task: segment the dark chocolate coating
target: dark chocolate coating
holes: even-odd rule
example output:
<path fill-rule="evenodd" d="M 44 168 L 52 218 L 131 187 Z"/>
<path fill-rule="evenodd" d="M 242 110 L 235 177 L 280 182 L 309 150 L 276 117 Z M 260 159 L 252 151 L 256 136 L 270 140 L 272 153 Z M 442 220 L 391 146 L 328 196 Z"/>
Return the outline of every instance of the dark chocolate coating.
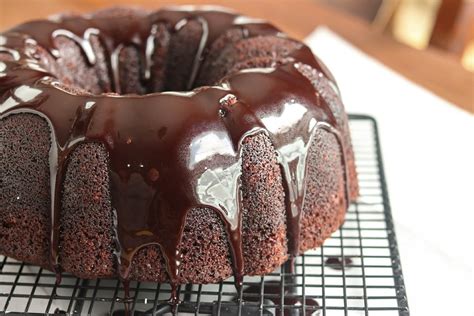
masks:
<path fill-rule="evenodd" d="M 251 20 L 223 11 L 166 9 L 151 13 L 126 9 L 112 9 L 86 16 L 65 16 L 58 20 L 44 20 L 25 23 L 0 35 L 0 142 L 4 155 L 0 157 L 2 184 L 0 218 L 0 252 L 23 260 L 72 272 L 80 277 L 104 277 L 118 274 L 123 279 L 167 281 L 174 285 L 189 282 L 216 282 L 233 273 L 238 284 L 245 274 L 268 273 L 290 256 L 319 245 L 342 223 L 347 206 L 357 195 L 356 177 L 346 116 L 332 77 L 304 44 L 288 38 L 270 24 Z M 20 252 L 9 234 L 12 214 L 17 210 L 26 225 L 39 225 L 34 238 L 34 254 L 43 253 L 42 261 Z M 10 197 L 30 187 L 39 198 L 20 199 L 23 206 Z M 35 172 L 32 183 L 22 184 L 27 182 L 29 172 Z M 40 162 L 28 168 L 30 159 Z M 20 150 L 34 151 L 14 156 Z M 50 239 L 49 250 L 43 245 Z M 43 210 L 33 215 L 33 209 Z"/>

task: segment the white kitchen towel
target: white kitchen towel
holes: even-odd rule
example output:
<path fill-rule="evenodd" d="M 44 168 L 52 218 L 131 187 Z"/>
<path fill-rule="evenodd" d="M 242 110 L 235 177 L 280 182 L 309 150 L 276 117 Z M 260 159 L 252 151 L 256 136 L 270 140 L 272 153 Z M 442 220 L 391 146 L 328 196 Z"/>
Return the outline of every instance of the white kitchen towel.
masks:
<path fill-rule="evenodd" d="M 386 174 L 407 291 L 410 309 L 413 315 L 474 315 L 472 304 L 474 279 L 474 117 L 401 76 L 359 50 L 326 27 L 318 27 L 305 41 L 328 67 L 334 75 L 340 88 L 346 109 L 349 113 L 360 113 L 372 115 L 378 122 Z"/>

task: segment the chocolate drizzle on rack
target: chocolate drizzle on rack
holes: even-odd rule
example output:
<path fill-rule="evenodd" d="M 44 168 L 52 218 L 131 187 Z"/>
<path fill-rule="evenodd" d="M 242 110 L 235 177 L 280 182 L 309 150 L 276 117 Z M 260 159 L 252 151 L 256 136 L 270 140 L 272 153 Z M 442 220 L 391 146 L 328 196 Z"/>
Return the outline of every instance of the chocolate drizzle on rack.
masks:
<path fill-rule="evenodd" d="M 289 62 L 269 68 L 252 68 L 229 75 L 218 86 L 194 87 L 202 63 L 211 44 L 228 29 L 240 28 L 247 37 L 266 35 L 282 36 L 280 32 L 269 24 L 243 19 L 231 13 L 215 11 L 183 11 L 164 10 L 126 22 L 100 18 L 67 17 L 60 21 L 37 21 L 22 25 L 2 35 L 0 51 L 12 54 L 12 60 L 0 61 L 0 118 L 17 113 L 34 113 L 44 118 L 51 128 L 50 170 L 51 192 L 51 235 L 50 256 L 51 268 L 60 273 L 59 242 L 59 220 L 61 211 L 61 190 L 70 153 L 80 144 L 86 142 L 99 142 L 105 145 L 109 153 L 112 205 L 117 214 L 116 234 L 119 247 L 117 254 L 120 278 L 125 281 L 129 278 L 131 261 L 138 249 L 151 244 L 158 244 L 165 258 L 169 281 L 175 290 L 178 283 L 181 255 L 178 251 L 187 211 L 200 206 L 214 209 L 224 222 L 230 245 L 236 285 L 240 286 L 245 271 L 241 232 L 242 202 L 240 185 L 242 141 L 249 136 L 264 132 L 269 137 L 276 151 L 282 170 L 286 195 L 288 247 L 290 256 L 299 254 L 300 218 L 304 205 L 308 150 L 317 129 L 323 129 L 335 135 L 339 142 L 345 169 L 345 140 L 341 138 L 340 129 L 327 101 L 319 97 L 310 81 L 297 69 L 299 65 L 308 65 L 323 74 L 320 80 L 331 82 L 331 78 L 306 46 L 302 45 L 291 53 Z M 24 42 L 33 40 L 54 57 L 58 57 L 53 39 L 62 35 L 77 43 L 92 66 L 97 60 L 90 38 L 96 35 L 106 48 L 115 93 L 120 93 L 119 53 L 126 44 L 137 47 L 145 68 L 143 80 L 152 80 L 152 55 L 155 48 L 154 33 L 160 23 L 177 33 L 190 20 L 197 20 L 203 29 L 187 83 L 188 92 L 166 92 L 143 95 L 70 94 L 38 63 Z M 113 27 L 121 22 L 131 24 L 120 32 Z M 174 290 L 170 301 L 178 299 Z"/>

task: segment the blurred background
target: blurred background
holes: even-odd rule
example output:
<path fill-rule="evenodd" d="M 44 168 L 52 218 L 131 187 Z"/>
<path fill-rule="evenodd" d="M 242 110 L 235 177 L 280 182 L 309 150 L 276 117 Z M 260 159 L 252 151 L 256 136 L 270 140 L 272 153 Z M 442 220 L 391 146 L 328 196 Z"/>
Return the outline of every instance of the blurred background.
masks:
<path fill-rule="evenodd" d="M 376 30 L 391 36 L 399 41 L 417 49 L 424 49 L 430 47 L 448 52 L 458 58 L 464 67 L 470 71 L 474 71 L 474 0 L 317 0 L 320 2 L 350 14 L 366 21 Z"/>
<path fill-rule="evenodd" d="M 474 0 L 183 0 L 34 0 L 0 0 L 0 31 L 24 21 L 67 11 L 84 12 L 115 5 L 134 5 L 151 8 L 174 4 L 215 4 L 232 8 L 247 15 L 268 19 L 292 36 L 302 40 L 318 26 L 326 26 L 362 51 L 409 79 L 465 110 L 474 114 Z"/>

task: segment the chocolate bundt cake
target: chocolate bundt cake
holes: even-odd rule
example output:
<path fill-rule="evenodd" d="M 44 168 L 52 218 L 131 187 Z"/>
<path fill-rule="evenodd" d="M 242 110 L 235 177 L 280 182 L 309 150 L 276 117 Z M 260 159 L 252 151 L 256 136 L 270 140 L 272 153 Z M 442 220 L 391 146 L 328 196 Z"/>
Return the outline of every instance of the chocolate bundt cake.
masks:
<path fill-rule="evenodd" d="M 245 276 L 270 272 L 292 256 L 318 246 L 342 224 L 349 203 L 357 197 L 358 188 L 347 120 L 337 87 L 331 74 L 304 44 L 290 38 L 270 24 L 213 8 L 176 7 L 152 12 L 127 8 L 114 8 L 82 16 L 64 15 L 22 24 L 0 34 L 0 254 L 38 265 L 57 272 L 66 271 L 83 278 L 119 277 L 125 280 L 168 282 L 172 284 L 216 282 L 234 275 L 238 283 Z"/>

